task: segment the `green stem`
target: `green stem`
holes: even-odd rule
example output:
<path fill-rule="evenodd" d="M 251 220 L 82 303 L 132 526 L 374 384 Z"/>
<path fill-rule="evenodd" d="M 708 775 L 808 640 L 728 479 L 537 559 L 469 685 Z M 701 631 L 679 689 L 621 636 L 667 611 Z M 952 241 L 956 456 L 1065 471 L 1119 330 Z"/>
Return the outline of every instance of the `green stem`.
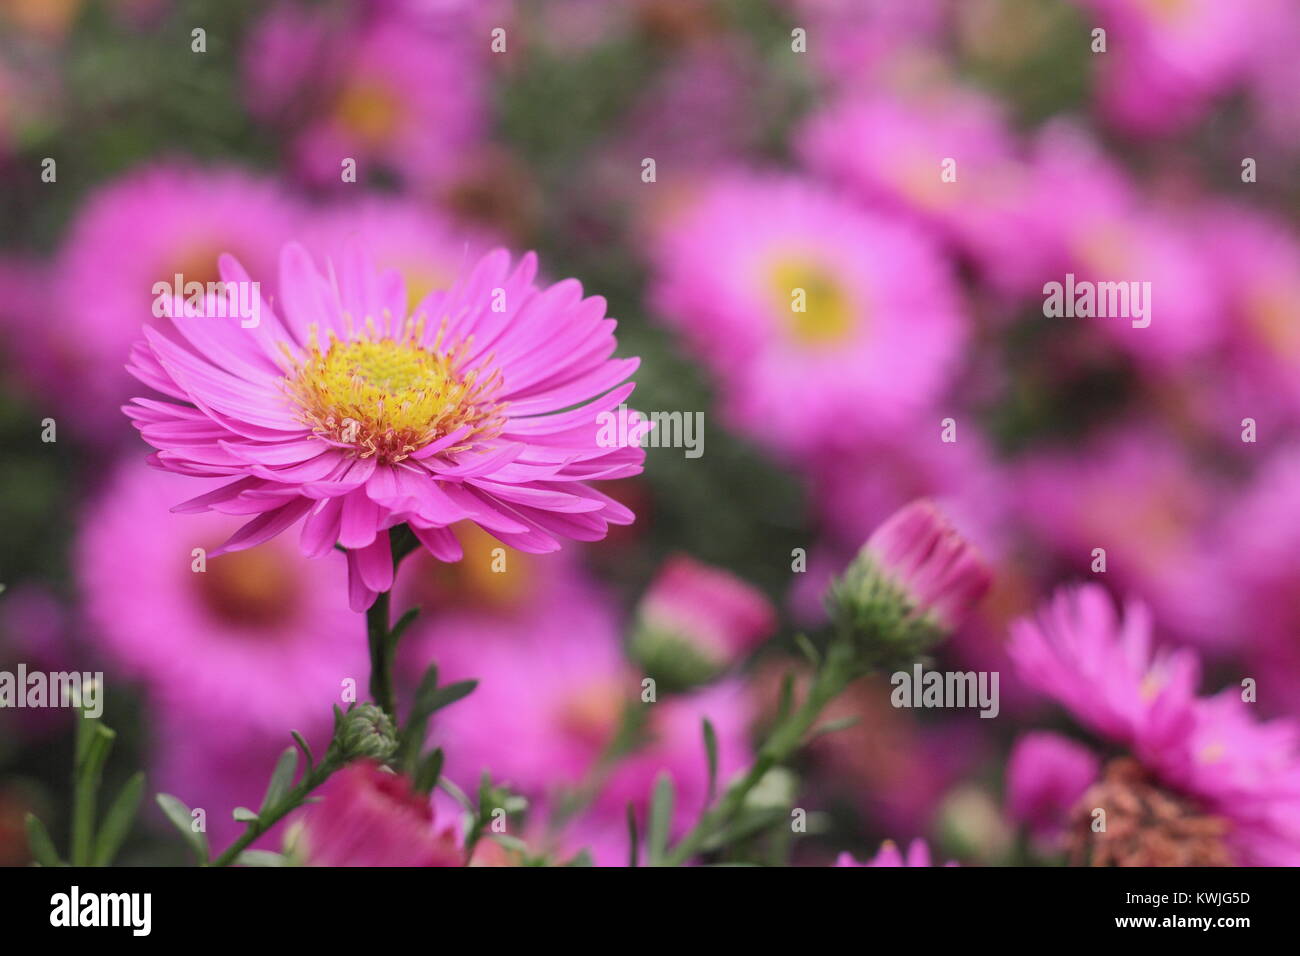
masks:
<path fill-rule="evenodd" d="M 371 667 L 370 682 L 370 697 L 396 722 L 396 704 L 393 683 L 393 665 L 396 647 L 391 628 L 390 607 L 391 603 L 390 592 L 379 593 L 375 602 L 367 612 L 367 632 Z M 395 580 L 401 561 L 419 546 L 419 541 L 404 523 L 391 532 L 390 542 Z"/>
<path fill-rule="evenodd" d="M 280 802 L 259 815 L 257 820 L 249 823 L 244 833 L 238 838 L 218 857 L 207 865 L 217 867 L 229 866 L 255 840 L 265 833 L 289 813 L 303 804 L 310 794 L 346 763 L 332 744 L 324 759 L 302 778 L 296 786 L 285 795 Z"/>
<path fill-rule="evenodd" d="M 390 592 L 382 592 L 367 612 L 367 629 L 371 669 L 369 688 L 371 699 L 391 717 L 395 717 L 395 698 L 392 676 L 392 654 L 395 649 L 390 640 Z"/>
<path fill-rule="evenodd" d="M 743 778 L 728 788 L 720 801 L 703 815 L 696 824 L 663 858 L 662 866 L 679 866 L 700 852 L 709 838 L 728 824 L 740 813 L 749 794 L 770 770 L 788 760 L 803 743 L 826 705 L 843 690 L 857 674 L 852 667 L 852 650 L 847 641 L 837 640 L 828 648 L 825 659 L 815 675 L 802 704 L 796 711 L 774 728 L 761 748 L 755 761 Z"/>

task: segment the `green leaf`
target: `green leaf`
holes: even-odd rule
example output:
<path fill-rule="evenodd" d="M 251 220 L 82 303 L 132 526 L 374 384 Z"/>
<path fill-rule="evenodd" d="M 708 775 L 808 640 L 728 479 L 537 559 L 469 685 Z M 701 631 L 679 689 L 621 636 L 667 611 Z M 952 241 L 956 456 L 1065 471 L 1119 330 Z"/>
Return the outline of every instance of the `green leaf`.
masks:
<path fill-rule="evenodd" d="M 825 722 L 812 730 L 807 739 L 808 743 L 818 737 L 854 726 L 861 721 L 860 715 L 853 714 Z"/>
<path fill-rule="evenodd" d="M 58 855 L 52 840 L 42 822 L 33 814 L 29 812 L 25 818 L 25 824 L 29 848 L 35 861 L 44 867 L 60 867 L 65 865 Z"/>
<path fill-rule="evenodd" d="M 799 648 L 809 660 L 814 667 L 819 667 L 821 662 L 821 656 L 815 647 L 805 634 L 799 633 L 795 638 L 795 642 Z"/>
<path fill-rule="evenodd" d="M 708 780 L 707 800 L 711 803 L 715 796 L 718 770 L 718 743 L 715 728 L 707 717 L 702 720 L 702 730 L 707 758 Z"/>
<path fill-rule="evenodd" d="M 793 702 L 793 693 L 795 676 L 793 672 L 787 672 L 782 680 L 774 724 L 780 725 L 790 714 Z"/>
<path fill-rule="evenodd" d="M 298 752 L 296 748 L 290 747 L 285 750 L 278 759 L 263 800 L 258 812 L 259 816 L 279 804 L 292 787 L 298 763 Z"/>
<path fill-rule="evenodd" d="M 126 782 L 104 817 L 96 839 L 93 857 L 95 866 L 106 866 L 110 865 L 133 825 L 145 789 L 145 774 L 139 771 Z"/>
<path fill-rule="evenodd" d="M 162 793 L 157 793 L 155 800 L 164 813 L 190 845 L 196 854 L 200 865 L 206 865 L 209 857 L 208 841 L 205 833 L 193 831 L 193 818 L 189 807 L 173 795 Z"/>
<path fill-rule="evenodd" d="M 439 710 L 469 695 L 477 686 L 478 680 L 464 680 L 440 688 L 431 696 L 426 717 Z"/>
<path fill-rule="evenodd" d="M 407 611 L 402 615 L 391 629 L 389 633 L 389 640 L 391 645 L 395 646 L 404 632 L 416 618 L 421 610 L 418 606 Z"/>
<path fill-rule="evenodd" d="M 647 851 L 650 864 L 655 866 L 662 858 L 666 849 L 673 811 L 674 801 L 674 789 L 671 777 L 665 772 L 661 772 L 657 778 L 651 803 L 647 828 Z"/>
<path fill-rule="evenodd" d="M 306 762 L 307 772 L 310 773 L 314 767 L 314 757 L 311 749 L 309 745 L 299 732 L 291 729 L 290 734 L 302 752 Z"/>
<path fill-rule="evenodd" d="M 287 857 L 279 853 L 262 850 L 251 849 L 242 851 L 234 860 L 235 865 L 254 867 L 285 867 L 291 865 Z"/>
<path fill-rule="evenodd" d="M 426 757 L 417 770 L 413 779 L 413 788 L 417 793 L 426 794 L 430 793 L 438 781 L 444 761 L 444 755 L 442 749 L 438 748 Z"/>
<path fill-rule="evenodd" d="M 239 822 L 256 822 L 259 818 L 258 814 L 246 807 L 241 806 L 235 808 L 232 813 L 233 819 Z"/>
<path fill-rule="evenodd" d="M 639 849 L 638 830 L 636 820 L 635 807 L 630 801 L 627 806 L 627 822 L 629 834 L 629 866 L 633 868 L 638 866 Z"/>

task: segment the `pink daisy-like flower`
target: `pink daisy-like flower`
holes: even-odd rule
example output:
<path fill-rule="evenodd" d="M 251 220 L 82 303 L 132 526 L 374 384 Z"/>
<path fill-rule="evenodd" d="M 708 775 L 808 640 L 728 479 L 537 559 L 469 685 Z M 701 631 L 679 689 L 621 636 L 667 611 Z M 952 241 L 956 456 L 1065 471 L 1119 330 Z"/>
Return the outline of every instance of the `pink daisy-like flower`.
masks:
<path fill-rule="evenodd" d="M 213 556 L 219 545 L 241 526 L 241 518 L 217 514 L 194 516 L 169 514 L 159 503 L 179 500 L 198 486 L 215 489 L 221 483 L 160 472 L 132 458 L 119 467 L 87 510 L 75 548 L 75 567 L 90 630 L 109 660 L 111 673 L 142 681 L 155 705 L 172 716 L 162 723 L 219 726 L 223 740 L 237 738 L 247 745 L 271 737 L 282 750 L 290 727 L 306 733 L 328 728 L 331 704 L 341 703 L 345 678 L 363 686 L 368 666 L 364 647 L 356 640 L 356 620 L 345 599 L 346 571 L 343 555 L 331 554 L 320 562 L 308 562 L 287 539 L 256 550 Z M 186 747 L 202 750 L 200 740 L 190 736 Z M 267 769 L 257 771 L 264 786 Z"/>
<path fill-rule="evenodd" d="M 1013 628 L 1011 652 L 1024 680 L 1059 701 L 1094 732 L 1126 746 L 1136 759 L 1119 757 L 1108 765 L 1101 782 L 1084 796 L 1084 803 L 1111 808 L 1107 834 L 1092 841 L 1088 853 L 1121 862 L 1239 863 L 1249 865 L 1296 865 L 1300 858 L 1300 735 L 1291 720 L 1255 721 L 1238 688 L 1230 688 L 1210 699 L 1194 695 L 1200 667 L 1192 651 L 1152 654 L 1151 622 L 1144 607 L 1134 604 L 1121 619 L 1103 588 L 1094 585 L 1061 591 L 1034 620 L 1021 621 Z M 1089 827 L 1076 821 L 1076 849 Z"/>
<path fill-rule="evenodd" d="M 274 266 L 280 249 L 292 234 L 298 210 L 273 183 L 235 167 L 203 167 L 168 161 L 132 171 L 93 192 L 75 219 L 52 266 L 32 276 L 46 285 L 44 304 L 13 316 L 23 332 L 9 337 L 34 386 L 81 437 L 104 444 L 123 436 L 116 408 L 131 397 L 133 386 L 121 363 L 144 322 L 163 324 L 153 317 L 157 282 L 173 286 L 175 275 L 203 284 L 217 280 L 217 257 L 224 252 L 234 255 L 256 274 L 265 276 Z M 51 300 L 63 320 L 46 321 Z M 271 295 L 271 282 L 262 281 L 263 297 Z"/>
<path fill-rule="evenodd" d="M 1058 837 L 1076 802 L 1097 778 L 1100 767 L 1099 759 L 1085 746 L 1055 733 L 1031 731 L 1018 739 L 1008 760 L 1006 788 L 1007 810 L 1012 817 L 1026 825 L 1037 838 L 1050 839 Z"/>
<path fill-rule="evenodd" d="M 234 479 L 177 507 L 182 512 L 213 510 L 253 517 L 215 553 L 250 549 L 302 520 L 301 548 L 307 556 L 322 557 L 338 544 L 348 553 L 350 606 L 362 611 L 394 583 L 388 530 L 404 522 L 436 557 L 454 562 L 462 553 L 450 525 L 470 520 L 518 550 L 535 554 L 558 550 L 562 539 L 600 540 L 610 524 L 628 524 L 632 513 L 586 482 L 637 474 L 645 457 L 639 446 L 602 447 L 597 417 L 626 401 L 637 359 L 611 359 L 616 343 L 603 298 L 584 298 L 579 282 L 570 279 L 541 290 L 535 284 L 537 259 L 529 253 L 514 267 L 503 249 L 487 254 L 449 290 L 430 293 L 413 313 L 401 273 L 378 270 L 358 245 L 352 243 L 328 278 L 318 270 L 305 249 L 293 243 L 281 253 L 278 309 L 262 308 L 258 325 L 245 329 L 239 319 L 175 316 L 176 339 L 149 328 L 131 354 L 130 371 L 172 401 L 138 398 L 125 409 L 156 452 L 153 463 L 177 473 Z M 222 280 L 245 285 L 253 280 L 232 257 L 221 257 Z"/>
<path fill-rule="evenodd" d="M 930 848 L 923 839 L 917 838 L 912 841 L 905 855 L 894 841 L 888 840 L 883 842 L 877 854 L 866 863 L 858 863 L 849 852 L 841 853 L 836 862 L 836 867 L 932 867 Z M 956 863 L 948 863 L 949 867 Z"/>
<path fill-rule="evenodd" d="M 487 115 L 482 59 L 488 55 L 486 31 L 480 49 L 473 46 L 468 11 L 450 11 L 446 17 L 423 16 L 399 6 L 361 5 L 340 20 L 327 12 L 290 2 L 273 6 L 251 36 L 244 60 L 249 102 L 262 115 L 292 123 L 295 131 L 290 147 L 295 167 L 313 184 L 339 183 L 342 160 L 350 158 L 359 164 L 358 178 L 366 179 L 368 166 L 378 166 L 417 186 L 441 185 L 460 172 L 471 147 L 481 140 Z"/>
<path fill-rule="evenodd" d="M 740 430 L 785 455 L 829 455 L 873 435 L 893 433 L 914 419 L 946 386 L 965 336 L 964 321 L 947 266 L 934 245 L 910 226 L 857 209 L 838 195 L 799 178 L 737 174 L 718 180 L 657 239 L 657 273 L 653 297 L 661 313 L 678 329 L 694 353 L 717 374 L 725 414 Z"/>
<path fill-rule="evenodd" d="M 442 825 L 435 819 L 432 800 L 413 791 L 409 778 L 391 772 L 370 761 L 357 762 L 336 773 L 322 788 L 320 801 L 300 814 L 290 849 L 312 866 L 463 866 L 466 858 L 454 824 Z"/>
<path fill-rule="evenodd" d="M 1153 652 L 1151 615 L 1143 604 L 1130 604 L 1121 617 L 1106 590 L 1097 584 L 1061 589 L 1031 618 L 1022 619 L 1013 624 L 1009 651 L 1023 679 L 1040 692 L 1052 695 L 1092 730 L 1135 749 L 1139 756 L 1157 757 L 1182 739 L 1191 724 L 1191 711 L 1200 672 L 1196 656 L 1186 649 L 1159 653 Z"/>

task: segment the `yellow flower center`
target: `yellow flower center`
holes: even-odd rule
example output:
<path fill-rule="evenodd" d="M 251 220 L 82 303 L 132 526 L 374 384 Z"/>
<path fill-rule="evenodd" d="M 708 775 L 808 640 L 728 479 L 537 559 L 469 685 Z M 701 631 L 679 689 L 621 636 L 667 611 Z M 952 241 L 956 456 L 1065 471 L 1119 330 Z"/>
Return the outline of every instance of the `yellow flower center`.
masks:
<path fill-rule="evenodd" d="M 854 325 L 854 309 L 849 295 L 836 276 L 824 267 L 807 259 L 787 258 L 778 260 L 770 269 L 770 287 L 778 309 L 785 319 L 787 329 L 798 344 L 811 347 L 824 347 L 840 343 L 848 337 Z"/>
<path fill-rule="evenodd" d="M 274 547 L 260 547 L 226 554 L 209 560 L 204 573 L 191 575 L 199 586 L 201 598 L 215 617 L 237 628 L 252 631 L 264 631 L 289 621 L 297 603 L 298 581 L 284 554 Z"/>
<path fill-rule="evenodd" d="M 363 331 L 343 342 L 331 331 L 327 345 L 321 346 L 314 326 L 306 354 L 286 379 L 287 390 L 297 406 L 301 420 L 318 435 L 351 448 L 360 459 L 375 456 L 382 463 L 399 462 L 420 448 L 465 427 L 469 431 L 448 453 L 469 448 L 471 438 L 481 440 L 496 436 L 502 427 L 501 405 L 490 400 L 501 380 L 496 372 L 482 379 L 476 369 L 463 374 L 459 371 L 470 342 L 449 350 L 442 349 L 443 331 L 431 349 L 424 347 L 424 319 L 407 319 L 398 330 L 381 330 L 368 318 Z"/>
<path fill-rule="evenodd" d="M 368 145 L 379 145 L 388 141 L 396 130 L 401 113 L 400 102 L 393 92 L 385 86 L 371 81 L 355 81 L 343 89 L 335 105 L 335 116 L 341 125 Z"/>

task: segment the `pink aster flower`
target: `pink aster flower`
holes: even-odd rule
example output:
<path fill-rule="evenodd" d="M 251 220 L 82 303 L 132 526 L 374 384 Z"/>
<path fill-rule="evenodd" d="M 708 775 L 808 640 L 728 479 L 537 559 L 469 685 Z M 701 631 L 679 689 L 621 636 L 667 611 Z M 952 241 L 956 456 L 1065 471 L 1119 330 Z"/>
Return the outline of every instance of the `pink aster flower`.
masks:
<path fill-rule="evenodd" d="M 637 365 L 634 359 L 612 360 L 614 322 L 604 318 L 604 300 L 584 297 L 576 280 L 537 289 L 535 256 L 527 255 L 515 267 L 500 249 L 484 257 L 449 290 L 431 293 L 412 314 L 404 280 L 397 271 L 380 272 L 354 243 L 329 278 L 320 273 L 305 249 L 295 243 L 281 254 L 279 309 L 264 308 L 256 328 L 242 328 L 240 320 L 174 316 L 175 339 L 149 328 L 132 353 L 130 370 L 173 402 L 137 398 L 126 410 L 157 452 L 154 463 L 174 472 L 234 480 L 177 507 L 184 512 L 211 510 L 254 516 L 217 553 L 249 549 L 303 520 L 301 547 L 312 558 L 328 554 L 336 543 L 348 551 L 350 605 L 362 611 L 394 583 L 388 529 L 405 522 L 435 557 L 455 561 L 462 555 L 450 525 L 471 520 L 519 551 L 554 552 L 562 539 L 599 540 L 610 523 L 629 523 L 632 514 L 585 482 L 637 474 L 645 456 L 640 447 L 602 447 L 597 440 L 599 414 L 619 407 L 634 386 L 622 383 Z M 224 255 L 220 275 L 229 283 L 251 283 L 242 265 Z"/>
<path fill-rule="evenodd" d="M 1211 100 L 1242 80 L 1257 42 L 1266 36 L 1272 0 L 1244 0 L 1237 4 L 1225 4 L 1212 0 L 1182 0 L 1176 3 L 1161 3 L 1148 0 L 1078 0 L 1079 4 L 1098 15 L 1098 25 L 1108 29 L 1107 52 L 1094 58 L 1099 70 L 1099 90 L 1102 106 L 1109 118 L 1130 132 L 1160 134 L 1174 131 L 1199 118 Z"/>
<path fill-rule="evenodd" d="M 407 671 L 420 674 L 429 661 L 437 662 L 442 683 L 474 678 L 479 682 L 473 694 L 436 715 L 431 740 L 446 744 L 446 773 L 451 779 L 477 781 L 484 770 L 531 798 L 542 799 L 557 787 L 576 786 L 617 734 L 624 709 L 640 699 L 636 677 L 622 656 L 616 612 L 607 595 L 576 567 L 552 568 L 553 562 L 533 562 L 547 574 L 539 591 L 527 580 L 535 574 L 529 567 L 507 557 L 507 569 L 492 586 L 520 590 L 506 602 L 483 598 L 482 585 L 473 579 L 451 600 L 433 603 L 406 641 Z M 467 560 L 447 570 L 471 572 L 477 546 L 469 539 Z M 402 588 L 413 587 L 410 577 Z"/>
<path fill-rule="evenodd" d="M 1086 586 L 1059 592 L 1035 620 L 1021 621 L 1013 630 L 1011 651 L 1024 680 L 1059 701 L 1093 731 L 1128 748 L 1133 755 L 1109 763 L 1100 782 L 1084 796 L 1082 803 L 1110 808 L 1107 833 L 1090 840 L 1086 823 L 1075 822 L 1076 852 L 1102 860 L 1136 863 L 1237 863 L 1249 865 L 1296 865 L 1300 860 L 1300 743 L 1294 721 L 1254 721 L 1238 689 L 1230 688 L 1212 699 L 1195 697 L 1199 663 L 1189 650 L 1152 653 L 1151 621 L 1144 607 L 1133 604 L 1121 619 L 1101 586 Z"/>
<path fill-rule="evenodd" d="M 736 428 L 786 456 L 827 455 L 872 435 L 895 432 L 943 393 L 966 335 L 951 276 L 937 249 L 912 227 L 859 210 L 834 193 L 798 178 L 741 174 L 721 178 L 663 232 L 656 244 L 654 302 L 696 355 L 716 374 L 725 415 Z"/>
<path fill-rule="evenodd" d="M 660 660 L 659 654 L 671 658 L 661 662 L 670 666 L 683 656 L 699 662 L 704 673 L 715 675 L 735 663 L 775 631 L 775 610 L 760 591 L 726 571 L 703 564 L 685 555 L 677 555 L 666 562 L 640 602 L 637 613 L 638 627 L 635 645 L 637 650 Z"/>
<path fill-rule="evenodd" d="M 836 862 L 836 867 L 932 867 L 930 848 L 923 839 L 918 838 L 911 841 L 905 856 L 893 840 L 885 840 L 876 855 L 865 863 L 858 863 L 849 852 L 841 853 Z M 957 865 L 949 862 L 948 866 Z"/>
<path fill-rule="evenodd" d="M 142 321 L 161 327 L 166 321 L 154 318 L 155 283 L 173 284 L 175 274 L 203 284 L 217 280 L 217 256 L 227 251 L 260 276 L 269 276 L 282 245 L 291 235 L 298 210 L 273 183 L 235 168 L 206 168 L 170 162 L 138 169 L 97 189 L 83 205 L 44 281 L 62 321 L 48 322 L 37 313 L 26 320 L 22 335 L 14 337 L 37 385 L 80 436 L 103 444 L 122 435 L 115 408 L 130 397 L 134 386 L 121 361 L 139 335 Z M 269 279 L 261 284 L 264 298 L 274 295 Z"/>
<path fill-rule="evenodd" d="M 1098 777 L 1101 762 L 1088 748 L 1072 740 L 1051 732 L 1033 732 L 1022 735 L 1017 741 L 1008 760 L 1006 786 L 1007 812 L 1041 838 L 1054 838 L 1060 835 L 1076 803 L 1086 790 Z"/>
<path fill-rule="evenodd" d="M 363 866 L 448 867 L 465 865 L 465 857 L 454 825 L 442 825 L 435 818 L 431 798 L 413 791 L 409 779 L 366 760 L 340 769 L 320 790 L 321 799 L 299 815 L 290 850 L 313 866 Z"/>
<path fill-rule="evenodd" d="M 1024 292 L 1031 287 L 1029 275 L 1042 258 L 1042 235 L 1033 213 L 1031 171 L 999 103 L 970 89 L 939 87 L 902 96 L 881 94 L 846 98 L 813 115 L 796 138 L 805 162 L 868 205 L 909 214 L 935 231 L 974 261 L 993 284 L 1007 291 Z"/>
<path fill-rule="evenodd" d="M 1076 448 L 1037 452 L 1013 467 L 1022 520 L 1060 565 L 1071 572 L 1093 573 L 1097 549 L 1104 549 L 1105 573 L 1117 579 L 1121 588 L 1147 600 L 1165 625 L 1185 636 L 1207 644 L 1231 644 L 1232 636 L 1223 626 L 1231 598 L 1223 582 L 1212 518 L 1221 507 L 1226 490 L 1216 478 L 1204 475 L 1164 427 L 1140 420 L 1100 433 Z"/>
<path fill-rule="evenodd" d="M 283 749 L 288 729 L 328 729 L 331 704 L 343 703 L 344 680 L 363 686 L 369 667 L 364 647 L 356 638 L 356 620 L 345 599 L 346 563 L 338 553 L 311 563 L 288 541 L 277 540 L 259 549 L 214 556 L 220 543 L 240 528 L 241 518 L 216 513 L 194 516 L 170 514 L 159 505 L 193 492 L 197 480 L 151 469 L 136 460 L 121 465 L 87 509 L 75 547 L 75 567 L 89 627 L 115 675 L 142 681 L 156 706 L 171 715 L 164 725 L 183 720 L 186 724 L 220 726 L 222 738 L 235 737 L 248 744 L 270 737 Z M 199 487 L 219 487 L 218 481 L 197 481 Z M 204 749 L 192 734 L 186 747 Z M 264 787 L 267 767 L 257 769 Z"/>
<path fill-rule="evenodd" d="M 1022 678 L 1032 687 L 1057 699 L 1090 729 L 1135 749 L 1139 756 L 1158 758 L 1169 746 L 1182 740 L 1190 726 L 1192 705 L 1200 672 L 1197 658 L 1189 650 L 1153 651 L 1151 616 L 1143 604 L 1130 604 L 1121 616 L 1105 589 L 1097 584 L 1061 589 L 1034 616 L 1013 624 L 1010 652 Z"/>
<path fill-rule="evenodd" d="M 488 55 L 488 36 L 465 28 L 466 12 L 444 17 L 418 17 L 399 5 L 363 5 L 341 20 L 331 20 L 331 14 L 292 2 L 273 7 L 254 31 L 245 54 L 245 73 L 249 103 L 273 120 L 293 123 L 295 131 L 290 150 L 296 167 L 306 179 L 317 184 L 341 182 L 341 162 L 349 157 L 358 163 L 358 179 L 366 180 L 370 166 L 378 166 L 417 186 L 442 184 L 458 172 L 469 149 L 481 140 L 486 117 L 482 59 Z"/>

